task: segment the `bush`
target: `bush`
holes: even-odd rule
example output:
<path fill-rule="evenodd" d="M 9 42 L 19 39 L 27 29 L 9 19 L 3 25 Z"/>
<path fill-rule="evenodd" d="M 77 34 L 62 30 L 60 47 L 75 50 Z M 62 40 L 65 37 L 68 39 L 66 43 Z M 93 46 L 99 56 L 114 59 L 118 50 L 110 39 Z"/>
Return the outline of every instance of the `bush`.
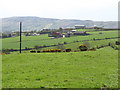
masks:
<path fill-rule="evenodd" d="M 2 53 L 9 54 L 10 54 L 10 50 L 8 49 L 4 49 L 3 48 Z"/>
<path fill-rule="evenodd" d="M 67 42 L 64 42 L 64 44 L 67 44 Z"/>
<path fill-rule="evenodd" d="M 94 41 L 97 39 L 93 38 Z"/>
<path fill-rule="evenodd" d="M 29 52 L 33 53 L 37 53 L 36 52 L 35 50 L 33 50 Z"/>
<path fill-rule="evenodd" d="M 109 41 L 108 46 L 111 46 L 111 43 Z"/>
<path fill-rule="evenodd" d="M 84 45 L 80 45 L 79 48 L 81 51 L 87 51 L 88 50 L 87 46 L 83 44 Z"/>
<path fill-rule="evenodd" d="M 48 47 L 45 45 L 43 45 L 43 47 Z"/>
<path fill-rule="evenodd" d="M 70 52 L 71 50 L 72 49 L 68 48 L 64 50 L 67 52 Z"/>
<path fill-rule="evenodd" d="M 116 43 L 115 41 L 116 45 L 120 45 L 120 41 L 116 41 Z"/>
<path fill-rule="evenodd" d="M 34 47 L 35 49 L 39 49 L 39 46 L 35 45 Z"/>
<path fill-rule="evenodd" d="M 99 49 L 99 46 L 96 46 L 96 49 Z"/>
<path fill-rule="evenodd" d="M 103 34 L 101 31 L 99 34 Z"/>

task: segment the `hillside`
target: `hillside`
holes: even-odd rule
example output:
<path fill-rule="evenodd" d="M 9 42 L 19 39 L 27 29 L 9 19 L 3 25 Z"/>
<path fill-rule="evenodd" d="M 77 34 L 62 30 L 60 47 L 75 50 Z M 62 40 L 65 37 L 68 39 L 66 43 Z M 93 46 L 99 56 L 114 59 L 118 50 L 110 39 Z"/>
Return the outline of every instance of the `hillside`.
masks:
<path fill-rule="evenodd" d="M 10 17 L 8 18 L 3 18 L 1 23 L 0 21 L 0 25 L 2 25 L 2 30 L 3 32 L 10 31 L 18 31 L 19 29 L 19 23 L 20 21 L 23 22 L 23 30 L 40 30 L 44 28 L 46 28 L 55 29 L 60 27 L 64 28 L 69 27 L 74 27 L 74 25 L 86 25 L 87 27 L 95 25 L 107 27 L 105 28 L 117 28 L 117 21 L 110 21 L 106 22 L 98 21 L 85 20 L 81 20 L 65 19 L 56 19 L 48 18 L 32 17 Z"/>
<path fill-rule="evenodd" d="M 58 45 L 59 43 L 63 44 L 65 42 L 68 44 L 64 44 L 64 47 L 67 48 L 71 48 L 72 50 L 76 50 L 78 46 L 84 42 L 83 40 L 89 40 L 88 42 L 90 43 L 91 47 L 94 47 L 104 45 L 108 45 L 109 42 L 113 43 L 119 38 L 114 38 L 117 37 L 118 37 L 118 31 L 100 31 L 103 34 L 99 34 L 99 31 L 97 31 L 95 32 L 89 32 L 90 35 L 82 36 L 81 35 L 77 36 L 72 36 L 68 38 L 67 37 L 65 38 L 58 38 L 52 39 L 46 34 L 41 35 L 37 36 L 22 36 L 22 49 L 25 49 L 25 47 L 32 48 L 36 45 L 41 46 L 45 46 L 43 45 L 49 46 L 54 45 Z M 8 49 L 19 49 L 19 37 L 12 37 L 10 38 L 3 38 L 2 41 L 2 48 L 5 49 L 5 48 Z M 104 39 L 102 40 L 94 40 L 94 38 L 97 39 Z M 111 39 L 105 39 L 107 38 L 113 38 Z M 48 47 L 51 48 L 53 47 Z"/>

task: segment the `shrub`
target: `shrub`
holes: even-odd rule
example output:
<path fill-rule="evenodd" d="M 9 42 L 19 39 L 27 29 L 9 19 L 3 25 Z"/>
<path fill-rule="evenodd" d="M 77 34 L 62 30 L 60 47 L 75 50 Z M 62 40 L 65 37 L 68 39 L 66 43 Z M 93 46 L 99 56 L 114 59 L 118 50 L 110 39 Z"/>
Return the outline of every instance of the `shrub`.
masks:
<path fill-rule="evenodd" d="M 99 32 L 99 34 L 104 34 L 101 32 Z"/>
<path fill-rule="evenodd" d="M 25 47 L 26 50 L 29 48 Z"/>
<path fill-rule="evenodd" d="M 35 45 L 34 47 L 35 49 L 39 49 L 39 46 Z"/>
<path fill-rule="evenodd" d="M 10 54 L 10 50 L 8 49 L 4 49 L 3 48 L 2 53 L 9 54 Z"/>
<path fill-rule="evenodd" d="M 94 41 L 97 39 L 93 38 Z"/>
<path fill-rule="evenodd" d="M 35 50 L 33 50 L 29 52 L 33 53 L 37 53 L 36 52 Z"/>
<path fill-rule="evenodd" d="M 99 49 L 99 46 L 96 46 L 96 49 Z"/>
<path fill-rule="evenodd" d="M 42 51 L 37 51 L 37 53 L 40 53 Z"/>
<path fill-rule="evenodd" d="M 67 44 L 67 42 L 64 42 L 64 44 Z"/>
<path fill-rule="evenodd" d="M 84 45 L 80 45 L 79 48 L 81 51 L 87 51 L 88 50 L 87 46 L 83 44 Z"/>
<path fill-rule="evenodd" d="M 120 41 L 116 41 L 115 43 L 116 45 L 120 45 Z"/>
<path fill-rule="evenodd" d="M 89 49 L 89 51 L 95 51 L 97 50 L 93 47 L 94 48 Z"/>
<path fill-rule="evenodd" d="M 43 47 L 48 47 L 45 45 L 43 45 Z"/>
<path fill-rule="evenodd" d="M 111 46 L 111 43 L 109 41 L 108 46 Z"/>
<path fill-rule="evenodd" d="M 70 52 L 71 50 L 72 49 L 68 48 L 64 50 L 67 52 Z"/>

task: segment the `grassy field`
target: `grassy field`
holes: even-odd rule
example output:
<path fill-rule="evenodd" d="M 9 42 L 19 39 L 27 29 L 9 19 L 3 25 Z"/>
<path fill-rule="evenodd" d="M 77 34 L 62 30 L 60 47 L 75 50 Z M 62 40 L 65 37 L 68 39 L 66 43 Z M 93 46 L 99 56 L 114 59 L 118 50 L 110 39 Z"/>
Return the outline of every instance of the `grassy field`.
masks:
<path fill-rule="evenodd" d="M 96 48 L 98 45 L 98 47 L 102 45 L 108 45 L 109 42 L 114 45 L 115 45 L 115 41 L 118 41 L 118 39 L 106 39 L 108 40 L 103 40 L 93 41 L 81 42 L 77 42 L 64 45 L 63 44 L 63 48 L 71 48 L 73 50 L 71 51 L 78 50 L 79 50 L 78 46 L 79 48 L 79 45 L 86 43 L 88 43 L 90 48 Z M 56 49 L 60 47 L 57 46 L 53 46 L 55 47 L 50 47 L 39 49 L 41 50 L 44 49 L 42 50 L 51 49 Z"/>
<path fill-rule="evenodd" d="M 61 53 L 41 53 L 37 54 L 25 53 L 20 54 L 18 53 L 14 53 L 7 55 L 3 55 L 2 64 L 3 62 L 3 71 L 2 76 L 3 74 L 3 80 L 2 85 L 3 83 L 3 88 L 99 88 L 104 87 L 113 88 L 117 88 L 118 86 L 117 69 L 118 71 L 118 51 L 113 49 L 110 47 L 105 47 L 107 48 L 103 48 L 96 51 L 77 52 Z"/>
<path fill-rule="evenodd" d="M 0 54 L 0 89 L 2 89 L 2 56 Z"/>
<path fill-rule="evenodd" d="M 69 38 L 64 38 L 50 39 L 50 36 L 49 38 L 47 34 L 46 34 L 38 36 L 29 36 L 27 37 L 23 36 L 22 41 L 22 48 L 24 49 L 25 47 L 30 48 L 32 48 L 36 45 L 42 46 L 45 45 L 52 45 L 60 43 L 64 43 L 65 42 L 69 43 L 78 40 L 76 41 L 86 40 L 90 40 L 94 38 L 97 39 L 109 38 L 114 37 L 118 37 L 118 31 L 98 31 L 94 32 L 87 32 L 92 35 L 80 36 L 73 36 Z M 2 39 L 2 43 L 3 41 L 2 45 L 3 47 L 1 48 L 8 49 L 19 49 L 19 37 L 13 37 L 11 38 L 6 38 Z M 102 32 L 102 34 L 98 34 L 101 32 Z"/>
<path fill-rule="evenodd" d="M 78 31 L 95 31 L 97 29 L 75 29 Z"/>
<path fill-rule="evenodd" d="M 107 47 L 98 49 L 95 51 L 87 51 L 81 52 L 83 51 L 75 52 L 69 52 L 49 53 L 31 53 L 28 51 L 22 51 L 22 54 L 19 54 L 19 52 L 11 52 L 11 54 L 1 55 L 0 60 L 2 59 L 2 62 L 0 65 L 2 64 L 2 82 L 3 88 L 103 88 L 101 87 L 110 88 L 117 88 L 118 86 L 118 50 L 116 50 L 108 46 Z M 106 39 L 104 38 L 109 38 L 118 37 L 118 31 L 95 31 L 93 28 L 92 32 L 87 32 L 91 35 L 81 36 L 72 36 L 68 38 L 60 38 L 52 39 L 46 34 L 45 34 L 38 36 L 29 36 L 27 37 L 23 36 L 22 39 L 22 48 L 24 49 L 25 47 L 29 48 L 33 48 L 36 45 L 40 46 L 47 45 L 53 45 L 55 44 L 67 42 L 69 44 L 64 44 L 63 48 L 70 48 L 74 51 L 74 50 L 78 50 L 79 45 L 84 44 L 82 43 L 87 43 L 89 44 L 91 48 L 103 45 L 108 45 L 108 43 L 115 45 L 115 41 L 118 41 L 118 38 L 110 39 Z M 8 38 L 0 39 L 1 42 L 2 40 L 2 49 L 19 49 L 19 37 L 11 37 L 13 38 Z M 58 48 L 58 46 L 53 47 L 42 48 L 45 49 Z M 84 29 L 80 29 L 82 30 L 77 30 L 80 31 L 87 31 Z M 95 39 L 105 39 L 103 40 L 93 40 Z M 91 40 L 86 42 L 82 40 Z M 118 47 L 118 45 L 115 46 Z"/>

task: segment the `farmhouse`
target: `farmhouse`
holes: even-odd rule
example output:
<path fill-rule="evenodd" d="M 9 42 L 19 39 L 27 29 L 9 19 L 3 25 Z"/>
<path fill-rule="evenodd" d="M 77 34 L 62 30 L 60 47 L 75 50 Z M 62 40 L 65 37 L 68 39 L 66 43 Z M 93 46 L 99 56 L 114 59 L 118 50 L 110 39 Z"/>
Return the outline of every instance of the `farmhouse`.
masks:
<path fill-rule="evenodd" d="M 73 30 L 70 32 L 76 32 L 78 30 Z"/>
<path fill-rule="evenodd" d="M 67 32 L 69 33 L 65 34 L 65 37 L 69 37 L 73 34 L 71 32 Z"/>
<path fill-rule="evenodd" d="M 35 33 L 33 33 L 32 36 L 37 36 L 41 34 Z"/>
<path fill-rule="evenodd" d="M 57 37 L 55 38 L 59 37 L 57 38 L 62 37 L 64 36 L 59 32 L 50 32 L 52 33 L 48 34 L 48 37 Z"/>
<path fill-rule="evenodd" d="M 75 29 L 85 29 L 87 27 L 84 25 L 75 25 Z"/>

